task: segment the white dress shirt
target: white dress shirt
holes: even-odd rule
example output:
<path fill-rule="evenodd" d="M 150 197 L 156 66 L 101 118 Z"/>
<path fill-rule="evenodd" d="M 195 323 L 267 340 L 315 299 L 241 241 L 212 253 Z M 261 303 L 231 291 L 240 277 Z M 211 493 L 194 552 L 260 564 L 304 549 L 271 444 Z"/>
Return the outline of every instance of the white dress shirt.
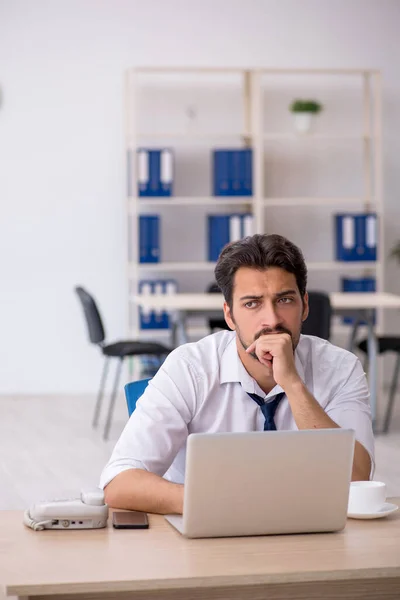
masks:
<path fill-rule="evenodd" d="M 113 451 L 111 458 L 101 474 L 100 486 L 105 487 L 116 475 L 127 469 L 138 468 L 153 472 L 172 482 L 183 483 L 185 478 L 186 443 L 189 433 L 244 432 L 263 430 L 264 417 L 259 406 L 247 393 L 256 393 L 267 401 L 283 390 L 278 384 L 266 395 L 244 368 L 237 351 L 235 332 L 222 331 L 206 337 L 197 342 L 183 345 L 171 352 L 140 398 Z M 360 362 L 355 355 L 320 338 L 302 335 L 295 353 L 295 362 L 298 373 L 309 391 L 321 405 L 329 417 L 341 427 L 353 429 L 357 440 L 364 446 L 374 462 L 374 444 L 367 381 Z M 279 404 L 274 418 L 277 430 L 298 430 L 285 395 Z"/>

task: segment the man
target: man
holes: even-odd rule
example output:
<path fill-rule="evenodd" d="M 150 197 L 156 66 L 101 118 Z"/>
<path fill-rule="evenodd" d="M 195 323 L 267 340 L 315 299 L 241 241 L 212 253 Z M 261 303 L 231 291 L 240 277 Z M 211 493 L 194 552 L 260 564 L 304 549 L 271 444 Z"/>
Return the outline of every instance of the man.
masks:
<path fill-rule="evenodd" d="M 356 440 L 352 476 L 353 480 L 368 480 L 373 464 L 374 447 L 368 391 L 365 375 L 356 356 L 319 338 L 300 335 L 302 323 L 308 316 L 307 271 L 302 253 L 295 245 L 279 235 L 255 235 L 225 246 L 215 268 L 216 280 L 224 296 L 224 314 L 226 322 L 233 331 L 222 331 L 206 337 L 198 342 L 183 345 L 173 351 L 149 384 L 125 428 L 101 477 L 101 486 L 105 488 L 106 503 L 114 507 L 160 513 L 182 513 L 185 469 L 186 441 L 189 433 L 253 431 L 267 429 L 315 429 L 342 427 L 355 429 Z"/>

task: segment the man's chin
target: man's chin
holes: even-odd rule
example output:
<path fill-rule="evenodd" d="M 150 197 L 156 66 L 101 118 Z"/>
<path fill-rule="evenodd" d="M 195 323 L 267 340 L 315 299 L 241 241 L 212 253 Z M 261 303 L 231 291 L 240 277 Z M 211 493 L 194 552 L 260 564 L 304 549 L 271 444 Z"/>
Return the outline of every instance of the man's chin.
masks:
<path fill-rule="evenodd" d="M 253 358 L 261 365 L 272 374 L 273 372 L 273 361 L 271 360 L 267 360 L 264 362 L 262 364 L 258 357 L 255 353 L 250 353 L 249 356 L 251 356 Z"/>

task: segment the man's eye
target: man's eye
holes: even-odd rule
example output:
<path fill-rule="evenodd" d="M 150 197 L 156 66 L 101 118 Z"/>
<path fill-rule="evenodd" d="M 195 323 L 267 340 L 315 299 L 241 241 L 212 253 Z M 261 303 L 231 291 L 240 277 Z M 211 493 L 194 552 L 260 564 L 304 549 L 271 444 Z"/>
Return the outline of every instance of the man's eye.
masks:
<path fill-rule="evenodd" d="M 243 305 L 247 308 L 255 308 L 253 307 L 257 306 L 258 302 L 254 300 L 255 301 L 250 301 L 244 304 L 246 305 Z"/>
<path fill-rule="evenodd" d="M 282 297 L 284 298 L 280 298 L 279 301 L 281 303 L 288 304 L 292 302 L 293 300 L 292 298 L 286 297 Z"/>

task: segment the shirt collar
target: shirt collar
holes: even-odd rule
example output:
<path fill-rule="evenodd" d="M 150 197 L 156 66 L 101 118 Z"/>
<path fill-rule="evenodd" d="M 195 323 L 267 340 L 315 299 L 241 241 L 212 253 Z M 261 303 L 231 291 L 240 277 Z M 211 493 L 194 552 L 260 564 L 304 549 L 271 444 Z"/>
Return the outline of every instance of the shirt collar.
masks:
<path fill-rule="evenodd" d="M 221 357 L 220 368 L 220 384 L 239 382 L 244 390 L 248 393 L 255 393 L 267 398 L 274 396 L 284 390 L 278 384 L 266 395 L 260 388 L 255 380 L 249 374 L 245 368 L 238 354 L 236 343 L 236 334 L 234 334 L 225 349 Z M 298 373 L 302 381 L 305 382 L 305 367 L 304 362 L 305 358 L 299 351 L 302 339 L 300 335 L 300 341 L 295 352 L 295 365 Z"/>

